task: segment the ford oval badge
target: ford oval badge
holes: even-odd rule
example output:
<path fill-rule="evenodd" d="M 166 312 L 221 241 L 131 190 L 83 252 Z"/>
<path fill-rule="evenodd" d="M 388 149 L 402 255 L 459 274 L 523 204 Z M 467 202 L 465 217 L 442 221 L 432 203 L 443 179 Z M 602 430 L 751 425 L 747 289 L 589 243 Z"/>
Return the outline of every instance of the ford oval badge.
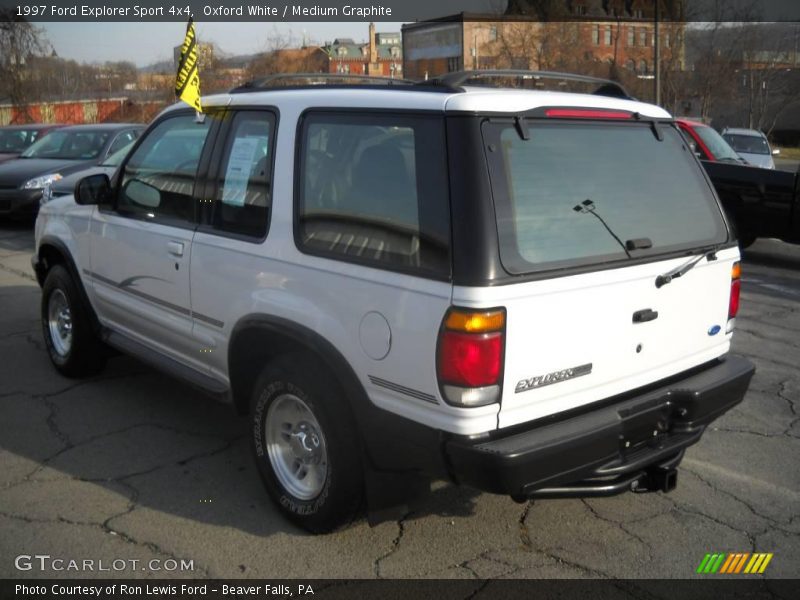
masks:
<path fill-rule="evenodd" d="M 721 326 L 719 325 L 713 325 L 708 331 L 708 335 L 710 336 L 714 336 L 718 334 L 721 330 Z"/>

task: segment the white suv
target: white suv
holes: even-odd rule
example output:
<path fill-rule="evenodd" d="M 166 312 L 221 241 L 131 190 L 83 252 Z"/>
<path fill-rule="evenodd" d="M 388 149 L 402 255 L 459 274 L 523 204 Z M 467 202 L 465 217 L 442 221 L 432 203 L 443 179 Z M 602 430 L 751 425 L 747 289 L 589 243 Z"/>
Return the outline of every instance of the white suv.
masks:
<path fill-rule="evenodd" d="M 657 107 L 626 99 L 613 83 L 601 82 L 600 95 L 469 86 L 470 74 L 453 74 L 421 85 L 250 87 L 203 99 L 204 116 L 177 105 L 166 110 L 150 125 L 112 179 L 96 174 L 78 182 L 74 196 L 52 199 L 38 213 L 34 265 L 42 289 L 42 325 L 51 360 L 62 374 L 78 377 L 101 369 L 109 346 L 138 357 L 230 402 L 249 419 L 255 458 L 269 495 L 291 519 L 314 532 L 328 531 L 354 518 L 365 499 L 372 516 L 404 502 L 435 477 L 522 499 L 609 495 L 625 491 L 670 491 L 686 447 L 698 441 L 708 423 L 742 400 L 754 370 L 751 364 L 728 353 L 739 300 L 739 252 L 711 184 L 668 113 Z M 595 84 L 596 80 L 564 75 L 557 80 Z M 538 84 L 554 75 L 524 75 Z"/>

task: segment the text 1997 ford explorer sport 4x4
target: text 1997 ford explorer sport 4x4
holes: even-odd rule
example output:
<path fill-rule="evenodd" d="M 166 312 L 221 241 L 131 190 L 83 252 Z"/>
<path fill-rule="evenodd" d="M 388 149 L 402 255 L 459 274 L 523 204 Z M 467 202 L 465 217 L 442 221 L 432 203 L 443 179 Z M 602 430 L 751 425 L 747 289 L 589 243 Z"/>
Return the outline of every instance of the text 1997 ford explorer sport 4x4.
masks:
<path fill-rule="evenodd" d="M 204 116 L 176 105 L 164 111 L 144 133 L 112 179 L 98 174 L 79 181 L 75 193 L 43 205 L 36 226 L 35 270 L 43 288 L 42 325 L 52 363 L 68 377 L 97 372 L 110 345 L 230 400 L 249 417 L 253 451 L 267 491 L 285 514 L 311 531 L 327 531 L 352 519 L 365 497 L 372 513 L 400 501 L 431 478 L 442 478 L 520 500 L 542 497 L 609 495 L 624 491 L 670 491 L 686 447 L 698 441 L 708 423 L 742 400 L 754 370 L 748 361 L 728 354 L 739 301 L 739 252 L 709 179 L 667 112 L 626 98 L 608 81 L 596 95 L 469 86 L 469 73 L 420 84 L 250 87 L 203 99 Z M 525 75 L 537 82 L 553 75 Z"/>

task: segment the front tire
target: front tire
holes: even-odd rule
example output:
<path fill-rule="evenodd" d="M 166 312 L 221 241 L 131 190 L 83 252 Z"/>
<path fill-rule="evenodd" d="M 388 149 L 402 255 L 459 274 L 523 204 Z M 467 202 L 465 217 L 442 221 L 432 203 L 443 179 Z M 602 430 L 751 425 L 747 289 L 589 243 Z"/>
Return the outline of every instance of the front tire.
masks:
<path fill-rule="evenodd" d="M 345 525 L 353 520 L 359 510 L 363 493 L 363 477 L 356 429 L 338 384 L 316 360 L 300 355 L 293 355 L 277 359 L 266 367 L 257 380 L 251 402 L 252 445 L 259 473 L 270 497 L 291 521 L 313 533 L 326 533 Z"/>
<path fill-rule="evenodd" d="M 90 316 L 90 309 L 82 300 L 76 284 L 67 270 L 62 265 L 55 265 L 48 272 L 42 290 L 41 319 L 44 339 L 47 351 L 52 363 L 61 374 L 71 378 L 76 378 L 91 375 L 100 371 L 105 364 L 106 356 L 102 342 L 96 336 Z"/>

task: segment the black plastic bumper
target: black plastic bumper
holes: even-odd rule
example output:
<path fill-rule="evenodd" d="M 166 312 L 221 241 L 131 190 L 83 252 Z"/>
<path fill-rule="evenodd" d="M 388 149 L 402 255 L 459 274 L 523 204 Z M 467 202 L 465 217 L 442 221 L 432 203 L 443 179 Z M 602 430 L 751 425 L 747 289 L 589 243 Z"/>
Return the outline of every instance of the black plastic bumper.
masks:
<path fill-rule="evenodd" d="M 729 356 L 708 368 L 637 395 L 554 423 L 543 424 L 490 441 L 477 441 L 459 437 L 448 440 L 445 450 L 452 477 L 457 481 L 485 491 L 510 495 L 515 498 L 613 495 L 627 490 L 642 491 L 661 489 L 667 491 L 675 485 L 675 469 L 687 447 L 697 442 L 708 424 L 742 400 L 755 370 L 753 364 L 741 357 Z"/>
<path fill-rule="evenodd" d="M 43 191 L 42 189 L 32 189 L 28 190 L 15 189 L 11 190 L 0 190 L 0 217 L 22 218 L 23 219 L 35 217 L 39 209 L 39 205 Z"/>

